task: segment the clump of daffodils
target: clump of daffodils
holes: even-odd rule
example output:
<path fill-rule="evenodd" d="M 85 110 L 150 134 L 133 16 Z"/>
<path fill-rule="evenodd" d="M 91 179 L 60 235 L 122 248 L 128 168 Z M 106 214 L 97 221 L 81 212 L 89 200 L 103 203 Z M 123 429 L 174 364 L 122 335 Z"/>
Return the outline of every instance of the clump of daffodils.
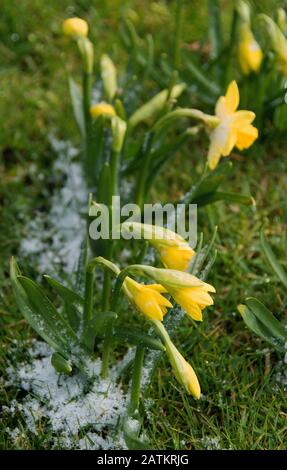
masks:
<path fill-rule="evenodd" d="M 214 287 L 184 270 L 195 253 L 188 250 L 188 244 L 177 234 L 165 228 L 132 222 L 122 224 L 124 230 L 134 230 L 134 234 L 149 237 L 154 236 L 148 240 L 162 254 L 162 246 L 173 249 L 172 255 L 168 260 L 174 265 L 173 255 L 176 259 L 176 264 L 183 269 L 156 268 L 143 265 L 131 265 L 125 271 L 146 276 L 155 283 L 149 284 L 143 284 L 128 276 L 123 279 L 122 288 L 129 300 L 146 319 L 152 322 L 165 345 L 167 354 L 177 380 L 185 387 L 188 392 L 198 399 L 200 398 L 200 386 L 196 374 L 191 366 L 184 358 L 172 342 L 163 324 L 164 317 L 173 306 L 172 301 L 176 302 L 193 320 L 202 321 L 202 311 L 208 306 L 213 305 L 213 300 L 210 294 L 215 292 Z M 181 249 L 183 244 L 185 249 Z"/>

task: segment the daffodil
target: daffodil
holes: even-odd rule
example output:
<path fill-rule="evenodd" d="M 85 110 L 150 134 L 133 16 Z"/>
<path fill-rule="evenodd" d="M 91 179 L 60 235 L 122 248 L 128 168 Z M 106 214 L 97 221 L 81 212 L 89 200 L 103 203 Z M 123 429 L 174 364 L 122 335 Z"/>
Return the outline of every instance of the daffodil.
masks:
<path fill-rule="evenodd" d="M 234 147 L 235 146 L 240 150 L 246 149 L 250 147 L 258 137 L 258 129 L 251 124 L 255 118 L 255 112 L 243 110 L 237 111 L 240 97 L 238 87 L 236 81 L 232 81 L 227 89 L 226 95 L 219 98 L 216 104 L 215 113 L 219 120 L 219 124 L 210 132 L 210 145 L 208 153 L 208 162 L 210 169 L 214 169 L 222 156 L 224 157 L 229 155 Z"/>
<path fill-rule="evenodd" d="M 188 363 L 177 349 L 171 340 L 163 324 L 158 321 L 154 320 L 153 323 L 161 337 L 164 343 L 166 348 L 166 352 L 169 358 L 173 371 L 178 382 L 184 386 L 187 392 L 192 395 L 197 399 L 200 399 L 200 385 L 197 377 L 195 372 L 190 364 Z"/>
<path fill-rule="evenodd" d="M 189 316 L 198 321 L 202 321 L 202 311 L 208 306 L 213 305 L 213 300 L 209 292 L 215 293 L 215 288 L 211 285 L 203 281 L 190 273 L 169 269 L 154 268 L 154 267 L 143 265 L 134 265 L 138 274 L 147 276 L 159 284 L 172 296 L 176 303 L 180 305 L 185 310 Z"/>
<path fill-rule="evenodd" d="M 196 287 L 169 288 L 168 291 L 174 299 L 187 313 L 190 317 L 197 321 L 202 321 L 202 311 L 208 306 L 213 305 L 213 300 L 209 292 L 214 293 L 215 289 L 213 286 L 202 281 L 202 284 Z"/>
<path fill-rule="evenodd" d="M 175 376 L 179 383 L 183 385 L 188 393 L 192 395 L 197 399 L 201 399 L 200 398 L 201 391 L 199 382 L 195 372 L 191 365 L 188 363 L 177 349 L 172 342 L 168 345 L 165 343 L 167 353 L 169 357 Z"/>
<path fill-rule="evenodd" d="M 165 245 L 158 243 L 159 244 L 152 243 L 155 247 L 159 253 L 161 260 L 165 267 L 177 270 L 184 271 L 188 268 L 189 264 L 195 253 L 193 249 L 183 240 L 175 245 Z"/>
<path fill-rule="evenodd" d="M 67 36 L 76 38 L 87 37 L 88 33 L 88 25 L 86 21 L 82 19 L 77 17 L 72 17 L 74 18 L 69 18 L 64 21 L 62 25 L 62 29 L 64 34 Z"/>
<path fill-rule="evenodd" d="M 262 62 L 263 54 L 261 49 L 248 25 L 241 25 L 240 34 L 240 41 L 238 50 L 239 56 L 239 62 L 242 72 L 247 75 L 252 72 L 258 73 Z"/>
<path fill-rule="evenodd" d="M 140 312 L 144 314 L 147 318 L 162 321 L 164 316 L 167 312 L 167 309 L 173 307 L 169 300 L 165 298 L 162 294 L 167 292 L 165 288 L 159 284 L 153 284 L 149 285 L 141 284 L 129 277 L 126 277 L 124 284 L 124 288 L 125 292 L 129 298 L 135 305 Z"/>
<path fill-rule="evenodd" d="M 166 228 L 159 226 L 148 224 L 143 224 L 136 222 L 126 222 L 128 223 L 123 223 L 121 227 L 123 232 L 133 233 L 135 237 L 142 237 L 148 241 L 158 252 L 161 260 L 165 267 L 167 268 L 184 271 L 188 268 L 189 264 L 195 253 L 193 249 L 189 245 L 180 235 Z"/>
<path fill-rule="evenodd" d="M 103 102 L 99 103 L 98 103 L 91 106 L 90 111 L 92 118 L 96 119 L 97 117 L 102 116 L 109 116 L 111 117 L 116 115 L 115 108 L 114 110 L 113 106 L 107 103 Z"/>

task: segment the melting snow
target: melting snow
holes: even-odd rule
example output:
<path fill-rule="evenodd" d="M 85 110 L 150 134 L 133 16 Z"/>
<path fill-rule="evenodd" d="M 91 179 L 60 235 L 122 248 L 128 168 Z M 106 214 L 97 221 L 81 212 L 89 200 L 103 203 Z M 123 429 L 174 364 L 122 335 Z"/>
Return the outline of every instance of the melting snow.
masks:
<path fill-rule="evenodd" d="M 119 424 L 126 411 L 126 398 L 120 386 L 116 384 L 117 369 L 113 369 L 109 380 L 98 380 L 101 364 L 99 359 L 89 365 L 92 379 L 87 391 L 87 384 L 83 376 L 77 375 L 69 377 L 57 374 L 52 366 L 50 361 L 51 351 L 45 342 L 35 341 L 29 351 L 31 359 L 29 363 L 18 364 L 16 368 L 10 366 L 7 370 L 8 378 L 6 385 L 16 387 L 29 393 L 20 401 L 13 400 L 9 407 L 5 407 L 4 411 L 14 416 L 20 412 L 24 419 L 27 430 L 31 433 L 37 435 L 38 431 L 42 434 L 46 432 L 46 436 L 52 436 L 47 444 L 55 448 L 76 449 L 125 449 L 123 438 L 119 434 Z M 7 433 L 15 443 L 20 435 L 19 428 L 14 429 L 8 428 Z"/>
<path fill-rule="evenodd" d="M 68 273 L 72 273 L 78 258 L 82 241 L 85 233 L 85 222 L 84 213 L 87 212 L 88 194 L 88 190 L 83 175 L 80 163 L 74 160 L 78 151 L 67 142 L 61 141 L 51 138 L 51 143 L 58 156 L 57 160 L 53 164 L 52 172 L 56 173 L 64 182 L 62 188 L 55 191 L 51 198 L 51 203 L 49 213 L 38 213 L 35 218 L 28 223 L 26 229 L 27 236 L 21 241 L 20 254 L 29 257 L 29 261 L 40 271 L 54 275 L 62 269 Z"/>

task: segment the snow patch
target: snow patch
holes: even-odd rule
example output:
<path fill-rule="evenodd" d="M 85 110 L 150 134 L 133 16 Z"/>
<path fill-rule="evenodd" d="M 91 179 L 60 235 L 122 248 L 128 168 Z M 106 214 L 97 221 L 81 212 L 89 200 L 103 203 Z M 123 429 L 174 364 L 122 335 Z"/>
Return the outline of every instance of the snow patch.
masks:
<path fill-rule="evenodd" d="M 27 430 L 34 435 L 46 433 L 50 438 L 49 444 L 54 448 L 77 449 L 114 449 L 118 450 L 126 448 L 123 438 L 119 435 L 120 423 L 125 415 L 127 398 L 120 386 L 116 384 L 117 368 L 112 369 L 110 379 L 99 379 L 101 364 L 99 359 L 89 365 L 91 379 L 88 384 L 86 379 L 78 374 L 70 377 L 57 374 L 51 364 L 50 357 L 52 352 L 46 344 L 40 341 L 34 341 L 29 349 L 30 363 L 23 363 L 7 369 L 8 378 L 6 385 L 16 387 L 29 393 L 20 401 L 13 400 L 9 407 L 5 407 L 4 412 L 8 413 L 13 416 L 20 412 L 24 419 Z M 9 428 L 6 432 L 14 442 L 20 434 L 18 428 L 13 429 Z"/>

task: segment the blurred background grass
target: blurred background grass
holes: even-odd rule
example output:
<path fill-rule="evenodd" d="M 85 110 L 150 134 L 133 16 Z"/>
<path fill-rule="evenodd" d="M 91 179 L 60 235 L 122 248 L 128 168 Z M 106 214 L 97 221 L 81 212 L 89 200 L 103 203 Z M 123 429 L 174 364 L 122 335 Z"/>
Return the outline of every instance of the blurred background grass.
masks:
<path fill-rule="evenodd" d="M 274 140 L 255 145 L 248 156 L 233 155 L 235 170 L 229 189 L 250 192 L 257 201 L 257 210 L 219 204 L 201 212 L 199 219 L 199 229 L 204 231 L 207 240 L 215 225 L 219 225 L 218 247 L 219 255 L 210 279 L 217 289 L 216 306 L 206 314 L 205 321 L 195 329 L 186 321 L 177 336 L 187 357 L 191 358 L 201 380 L 205 398 L 197 404 L 185 396 L 165 369 L 159 370 L 150 393 L 156 404 L 152 406 L 148 429 L 154 448 L 207 448 L 206 439 L 216 438 L 220 448 L 264 448 L 277 449 L 286 447 L 286 419 L 287 413 L 286 392 L 283 385 L 276 385 L 275 376 L 278 371 L 278 355 L 266 349 L 265 344 L 246 329 L 236 312 L 236 307 L 248 294 L 256 295 L 281 318 L 285 317 L 287 295 L 271 275 L 260 251 L 258 235 L 262 223 L 267 222 L 269 237 L 278 255 L 286 266 L 286 249 L 285 226 L 287 218 L 286 136 L 274 136 Z M 68 89 L 66 68 L 72 66 L 76 72 L 78 64 L 74 47 L 61 36 L 61 23 L 67 16 L 81 16 L 89 21 L 98 63 L 102 51 L 108 52 L 118 66 L 124 68 L 127 58 L 120 43 L 118 32 L 121 18 L 130 8 L 137 12 L 137 30 L 142 34 L 149 31 L 155 33 L 157 47 L 168 52 L 173 30 L 174 2 L 158 2 L 134 0 L 83 1 L 25 0 L 18 2 L 2 0 L 0 24 L 0 176 L 1 231 L 0 238 L 0 304 L 3 345 L 1 355 L 3 372 L 5 368 L 6 351 L 14 339 L 21 341 L 31 336 L 15 306 L 8 277 L 8 260 L 11 254 L 18 254 L 18 246 L 25 224 L 49 199 L 49 186 L 54 184 L 50 170 L 54 156 L 47 138 L 52 131 L 59 137 L 78 143 L 78 134 L 73 119 Z M 206 157 L 203 150 L 207 144 L 197 141 L 167 169 L 154 197 L 165 200 L 190 184 L 189 171 Z M 183 40 L 188 44 L 199 39 L 203 44 L 208 43 L 207 30 L 206 2 L 200 0 L 186 1 Z M 272 14 L 282 2 L 270 0 L 252 2 L 258 9 Z M 222 0 L 224 31 L 228 34 L 232 2 Z M 5 425 L 12 424 L 3 419 L 1 447 L 6 448 L 14 447 L 4 434 Z M 42 448 L 41 439 L 28 436 L 25 447 Z M 3 403 L 9 403 L 16 393 L 0 389 Z"/>

